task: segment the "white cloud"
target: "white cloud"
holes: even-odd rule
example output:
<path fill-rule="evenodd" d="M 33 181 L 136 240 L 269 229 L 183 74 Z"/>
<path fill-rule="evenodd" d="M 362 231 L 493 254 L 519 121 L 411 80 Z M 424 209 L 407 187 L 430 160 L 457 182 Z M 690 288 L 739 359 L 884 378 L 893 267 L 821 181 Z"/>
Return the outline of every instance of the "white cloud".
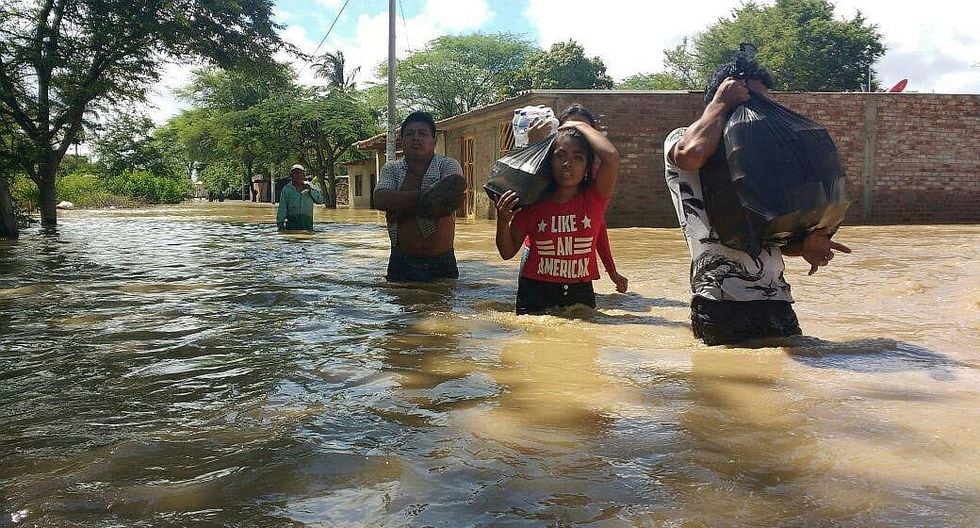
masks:
<path fill-rule="evenodd" d="M 344 0 L 315 0 L 316 4 L 325 8 L 331 11 L 335 12 L 339 10 Z"/>
<path fill-rule="evenodd" d="M 436 28 L 443 28 L 451 32 L 457 32 L 474 29 L 479 27 L 493 16 L 485 0 L 428 0 L 421 15 L 412 20 L 420 26 L 428 26 Z"/>
<path fill-rule="evenodd" d="M 428 0 L 418 16 L 404 20 L 400 9 L 396 13 L 396 55 L 401 58 L 407 56 L 409 52 L 423 48 L 428 42 L 442 35 L 475 31 L 494 16 L 485 0 Z M 337 39 L 333 41 L 335 48 L 343 51 L 351 68 L 361 66 L 361 72 L 358 77 L 359 81 L 377 80 L 374 75 L 374 69 L 387 58 L 388 48 L 388 16 L 386 11 L 375 15 L 362 15 L 358 17 L 355 35 L 347 41 Z"/>
<path fill-rule="evenodd" d="M 396 54 L 400 57 L 406 57 L 410 51 L 422 48 L 426 43 L 440 35 L 474 31 L 494 16 L 485 0 L 428 0 L 420 13 L 416 16 L 407 20 L 402 19 L 400 9 L 396 11 Z M 353 34 L 347 38 L 334 33 L 320 47 L 317 53 L 339 50 L 343 52 L 348 70 L 360 67 L 360 71 L 354 79 L 362 86 L 369 81 L 378 81 L 374 74 L 374 69 L 388 57 L 388 13 L 386 9 L 376 14 L 362 14 L 357 17 Z M 310 35 L 299 25 L 289 25 L 281 34 L 285 40 L 307 53 L 313 53 L 323 35 Z M 322 84 L 323 81 L 313 76 L 310 66 L 294 60 L 297 71 L 301 71 L 299 81 L 305 84 Z M 332 16 L 321 24 L 324 34 L 333 20 Z M 316 0 L 320 3 L 330 3 L 332 0 Z M 284 54 L 278 59 L 285 60 Z"/>
<path fill-rule="evenodd" d="M 190 82 L 191 72 L 198 65 L 182 63 L 180 64 L 169 64 L 164 67 L 160 77 L 161 81 L 149 91 L 147 112 L 156 125 L 162 125 L 171 117 L 177 114 L 182 110 L 189 108 L 188 104 L 178 99 L 173 93 Z"/>
<path fill-rule="evenodd" d="M 600 55 L 613 79 L 620 80 L 632 74 L 663 71 L 663 50 L 675 47 L 684 36 L 693 36 L 741 5 L 741 0 L 686 0 L 677 3 L 639 2 L 624 0 L 605 0 L 599 10 L 593 0 L 564 0 L 559 12 L 554 2 L 546 0 L 530 0 L 525 15 L 538 29 L 541 46 L 545 48 L 556 42 L 573 39 L 583 45 L 589 56 Z M 967 93 L 980 93 L 980 68 L 970 68 L 980 62 L 980 43 L 974 26 L 980 18 L 980 5 L 956 0 L 931 0 L 927 7 L 917 3 L 875 0 L 836 0 L 838 18 L 851 18 L 859 8 L 867 22 L 878 25 L 889 51 L 876 67 L 883 85 L 893 83 L 903 78 L 910 78 L 908 90 Z M 583 13 L 576 18 L 566 13 Z"/>
<path fill-rule="evenodd" d="M 573 39 L 583 46 L 588 56 L 599 56 L 607 66 L 607 73 L 618 81 L 632 74 L 663 71 L 663 50 L 674 47 L 685 37 L 700 31 L 730 11 L 729 5 L 736 2 L 713 0 L 686 0 L 678 3 L 638 2 L 623 0 L 604 0 L 599 8 L 594 0 L 567 0 L 562 3 L 561 11 L 556 10 L 555 3 L 547 0 L 530 0 L 525 16 L 537 27 L 542 48 L 548 49 L 553 43 Z M 581 13 L 577 16 L 571 16 L 567 13 Z"/>
<path fill-rule="evenodd" d="M 974 3 L 951 0 L 932 0 L 926 5 L 916 3 L 873 0 L 838 0 L 836 13 L 850 19 L 859 9 L 867 22 L 877 24 L 888 50 L 882 60 L 875 66 L 882 84 L 889 85 L 903 78 L 910 79 L 907 90 L 948 93 L 980 93 L 980 69 L 970 67 L 980 62 L 980 40 L 976 31 L 976 21 L 980 19 L 980 6 Z"/>

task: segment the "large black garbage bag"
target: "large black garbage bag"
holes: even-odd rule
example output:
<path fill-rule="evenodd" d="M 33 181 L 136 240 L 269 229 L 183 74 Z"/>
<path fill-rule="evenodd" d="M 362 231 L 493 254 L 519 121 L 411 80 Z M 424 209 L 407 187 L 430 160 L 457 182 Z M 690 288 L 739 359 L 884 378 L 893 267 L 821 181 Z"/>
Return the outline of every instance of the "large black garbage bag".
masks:
<path fill-rule="evenodd" d="M 723 146 L 700 171 L 706 211 L 722 244 L 756 256 L 764 246 L 781 246 L 801 239 L 813 229 L 826 228 L 832 233 L 840 226 L 850 202 L 847 198 L 845 173 L 834 142 L 824 127 L 763 96 L 753 93 L 748 101 L 734 110 L 726 123 L 723 134 Z"/>
<path fill-rule="evenodd" d="M 496 161 L 490 173 L 488 180 L 483 187 L 492 202 L 495 203 L 503 193 L 509 190 L 516 192 L 519 197 L 518 207 L 524 207 L 537 202 L 552 184 L 553 180 L 545 162 L 556 135 L 551 133 L 547 138 L 529 145 L 525 148 L 513 151 Z"/>

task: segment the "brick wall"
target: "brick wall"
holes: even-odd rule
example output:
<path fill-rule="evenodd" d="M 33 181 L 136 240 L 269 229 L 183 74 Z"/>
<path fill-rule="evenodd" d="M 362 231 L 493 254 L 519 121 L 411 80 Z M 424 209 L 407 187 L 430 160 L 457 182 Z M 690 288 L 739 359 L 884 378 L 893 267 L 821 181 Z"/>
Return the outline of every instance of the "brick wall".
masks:
<path fill-rule="evenodd" d="M 827 127 L 838 147 L 848 178 L 848 191 L 853 202 L 845 222 L 855 224 L 980 222 L 980 95 L 961 95 L 866 93 L 774 93 L 774 99 Z M 577 101 L 595 112 L 621 156 L 620 180 L 606 216 L 610 227 L 678 225 L 663 179 L 663 140 L 670 131 L 696 120 L 703 108 L 702 94 L 679 92 L 577 91 L 535 91 L 503 105 L 498 105 L 450 120 L 445 128 L 446 151 L 451 157 L 460 157 L 462 136 L 475 137 L 475 171 L 477 187 L 483 183 L 499 153 L 496 125 L 509 122 L 514 108 L 530 104 L 547 104 L 557 112 Z M 492 218 L 493 210 L 484 193 L 477 191 L 475 217 Z"/>

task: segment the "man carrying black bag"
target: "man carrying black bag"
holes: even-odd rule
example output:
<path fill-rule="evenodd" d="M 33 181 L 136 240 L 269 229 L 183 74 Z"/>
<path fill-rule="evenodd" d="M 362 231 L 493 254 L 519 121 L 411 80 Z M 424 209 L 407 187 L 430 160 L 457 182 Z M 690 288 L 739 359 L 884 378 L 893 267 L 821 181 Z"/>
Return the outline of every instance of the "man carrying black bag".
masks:
<path fill-rule="evenodd" d="M 716 71 L 706 89 L 705 97 L 706 107 L 701 116 L 688 127 L 674 130 L 665 140 L 665 176 L 692 259 L 690 278 L 692 290 L 691 317 L 693 334 L 709 345 L 731 344 L 757 338 L 797 335 L 802 333 L 792 305 L 790 287 L 783 277 L 784 263 L 781 255 L 802 256 L 811 266 L 810 275 L 834 258 L 834 250 L 850 253 L 850 248 L 831 240 L 827 229 L 813 230 L 800 241 L 783 247 L 765 246 L 756 256 L 722 245 L 706 211 L 699 170 L 718 156 L 726 156 L 722 136 L 726 121 L 734 109 L 750 99 L 750 90 L 764 97 L 773 83 L 770 73 L 752 59 L 739 65 L 738 78 L 733 77 L 735 63 L 724 64 Z"/>

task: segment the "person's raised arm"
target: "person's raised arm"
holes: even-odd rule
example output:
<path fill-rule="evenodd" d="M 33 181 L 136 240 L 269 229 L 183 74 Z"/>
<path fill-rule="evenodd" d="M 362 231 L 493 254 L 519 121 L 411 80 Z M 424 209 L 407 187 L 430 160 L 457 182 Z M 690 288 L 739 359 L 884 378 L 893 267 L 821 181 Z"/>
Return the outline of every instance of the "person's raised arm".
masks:
<path fill-rule="evenodd" d="M 505 260 L 512 258 L 519 251 L 526 234 L 517 226 L 511 223 L 516 212 L 514 208 L 519 203 L 519 195 L 509 190 L 502 194 L 496 203 L 497 220 L 495 240 L 499 255 Z"/>
<path fill-rule="evenodd" d="M 693 170 L 700 169 L 714 153 L 720 143 L 725 123 L 732 109 L 743 103 L 749 99 L 749 91 L 744 80 L 737 80 L 733 78 L 728 78 L 720 84 L 713 99 L 708 104 L 700 117 L 686 129 L 683 136 L 674 146 L 668 157 L 678 168 L 685 170 Z"/>
<path fill-rule="evenodd" d="M 377 209 L 394 213 L 400 213 L 408 211 L 415 211 L 417 208 L 420 191 L 404 191 L 400 190 L 400 186 L 394 174 L 393 164 L 389 163 L 382 168 L 382 174 L 379 180 L 378 185 L 374 193 L 374 205 Z"/>
<path fill-rule="evenodd" d="M 604 135 L 589 124 L 581 121 L 567 121 L 558 128 L 568 128 L 575 127 L 586 137 L 601 162 L 596 175 L 596 190 L 603 196 L 608 198 L 612 195 L 618 176 L 618 171 L 620 160 L 618 151 Z"/>
<path fill-rule="evenodd" d="M 314 203 L 323 205 L 324 199 L 322 193 L 318 190 L 311 186 L 307 186 L 311 198 Z"/>

